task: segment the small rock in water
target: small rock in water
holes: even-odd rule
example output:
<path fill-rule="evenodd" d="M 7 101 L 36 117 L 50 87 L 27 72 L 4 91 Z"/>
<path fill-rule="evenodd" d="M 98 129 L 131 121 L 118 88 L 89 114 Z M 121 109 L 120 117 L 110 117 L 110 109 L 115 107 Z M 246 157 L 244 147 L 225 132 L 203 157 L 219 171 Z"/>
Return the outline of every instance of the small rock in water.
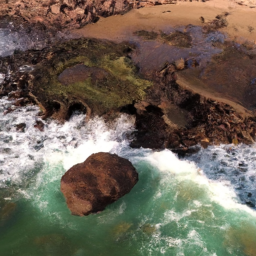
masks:
<path fill-rule="evenodd" d="M 16 131 L 21 132 L 25 132 L 26 124 L 24 123 L 19 123 L 21 124 L 17 124 L 16 127 Z"/>
<path fill-rule="evenodd" d="M 247 201 L 246 204 L 247 205 L 253 208 L 254 207 L 256 206 L 250 201 Z"/>
<path fill-rule="evenodd" d="M 33 147 L 36 151 L 38 151 L 44 147 L 44 144 L 43 143 L 39 143 Z"/>
<path fill-rule="evenodd" d="M 132 226 L 132 224 L 127 222 L 123 222 L 121 223 L 116 226 L 115 226 L 113 231 L 114 235 L 118 236 L 123 234 L 127 232 Z"/>
<path fill-rule="evenodd" d="M 185 61 L 182 57 L 181 59 L 175 61 L 175 67 L 179 70 L 181 70 L 185 68 Z"/>
<path fill-rule="evenodd" d="M 44 123 L 42 121 L 38 120 L 37 120 L 34 126 L 36 128 L 40 131 L 43 132 L 44 130 Z"/>
<path fill-rule="evenodd" d="M 8 143 L 13 140 L 13 137 L 11 136 L 5 136 L 7 137 L 3 137 L 3 141 L 4 143 Z M 0 136 L 0 141 L 2 139 Z"/>
<path fill-rule="evenodd" d="M 202 144 L 200 145 L 204 148 L 207 148 L 209 146 L 210 142 L 208 138 L 203 138 L 205 139 L 202 139 L 200 143 Z"/>
<path fill-rule="evenodd" d="M 106 153 L 102 153 L 93 154 L 84 162 L 74 166 L 63 175 L 61 181 L 61 190 L 64 195 L 67 204 L 72 214 L 81 216 L 86 215 L 104 210 L 106 206 L 114 202 L 129 192 L 138 181 L 138 174 L 135 169 L 129 161 L 114 154 Z"/>

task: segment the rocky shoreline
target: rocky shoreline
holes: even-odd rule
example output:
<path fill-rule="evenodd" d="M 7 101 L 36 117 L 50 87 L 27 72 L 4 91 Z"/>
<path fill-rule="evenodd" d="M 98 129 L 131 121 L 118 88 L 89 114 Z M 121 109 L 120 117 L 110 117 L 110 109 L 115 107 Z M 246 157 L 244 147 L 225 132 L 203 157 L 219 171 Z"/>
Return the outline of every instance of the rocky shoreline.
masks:
<path fill-rule="evenodd" d="M 199 143 L 204 146 L 209 144 L 230 143 L 254 143 L 256 128 L 255 117 L 249 108 L 243 114 L 229 104 L 209 98 L 179 84 L 179 75 L 196 67 L 189 68 L 188 60 L 181 59 L 179 63 L 166 63 L 161 70 L 143 75 L 139 71 L 132 63 L 131 58 L 134 46 L 126 43 L 118 45 L 114 43 L 88 39 L 78 39 L 39 51 L 18 52 L 10 57 L 3 58 L 1 72 L 7 74 L 1 86 L 1 96 L 8 95 L 9 99 L 14 100 L 15 108 L 30 103 L 37 103 L 42 110 L 40 114 L 43 118 L 52 117 L 62 122 L 68 119 L 74 110 L 79 110 L 87 113 L 87 119 L 97 115 L 104 116 L 106 121 L 110 121 L 122 111 L 136 116 L 136 127 L 135 138 L 131 144 L 134 147 L 146 147 L 156 149 L 168 148 L 180 152 L 187 152 L 191 146 L 195 146 Z M 8 68 L 12 68 L 8 78 Z M 228 44 L 228 48 L 233 46 Z"/>
<path fill-rule="evenodd" d="M 200 28 L 192 25 L 158 33 L 151 31 L 141 30 L 134 33 L 134 38 L 131 42 L 115 43 L 107 40 L 89 39 L 68 39 L 52 41 L 40 48 L 24 51 L 16 50 L 13 55 L 1 58 L 0 72 L 2 78 L 0 92 L 0 96 L 8 95 L 9 99 L 14 101 L 14 106 L 8 110 L 6 114 L 16 108 L 28 104 L 38 104 L 41 110 L 40 115 L 44 118 L 52 117 L 61 122 L 67 121 L 74 111 L 78 110 L 87 114 L 87 120 L 95 116 L 103 116 L 107 122 L 111 122 L 121 111 L 136 116 L 136 131 L 133 135 L 132 147 L 142 147 L 156 149 L 168 148 L 182 155 L 198 150 L 194 147 L 199 144 L 205 147 L 210 144 L 231 143 L 235 144 L 242 143 L 250 144 L 255 142 L 256 125 L 254 95 L 256 64 L 255 46 L 248 44 L 238 44 L 219 33 L 218 29 L 226 25 L 225 18 L 228 14 L 223 14 Z M 163 52 L 163 56 L 156 56 L 155 48 Z M 45 38 L 55 31 L 47 28 Z M 80 8 L 80 5 L 73 5 L 73 9 Z M 203 51 L 208 51 L 208 55 L 201 55 Z M 198 34 L 202 41 L 198 41 Z"/>

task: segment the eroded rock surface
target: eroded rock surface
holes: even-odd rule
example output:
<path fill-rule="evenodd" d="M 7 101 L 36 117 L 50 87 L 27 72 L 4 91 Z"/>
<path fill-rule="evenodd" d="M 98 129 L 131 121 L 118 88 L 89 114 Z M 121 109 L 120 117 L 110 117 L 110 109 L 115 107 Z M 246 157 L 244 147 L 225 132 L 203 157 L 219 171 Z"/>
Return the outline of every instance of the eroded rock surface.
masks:
<path fill-rule="evenodd" d="M 82 216 L 104 210 L 106 206 L 114 202 L 129 192 L 138 181 L 138 174 L 135 169 L 129 161 L 114 154 L 106 153 L 96 153 L 98 154 L 93 154 L 82 163 L 75 165 L 64 174 L 61 180 L 61 190 L 66 200 L 68 207 L 72 213 L 72 214 Z"/>
<path fill-rule="evenodd" d="M 56 27 L 59 29 L 63 28 L 80 27 L 92 22 L 96 22 L 100 16 L 106 17 L 112 15 L 126 12 L 130 10 L 134 5 L 130 5 L 128 1 L 118 0 L 115 1 L 111 0 L 96 1 L 88 0 L 90 1 L 76 0 L 57 0 L 53 1 L 47 0 L 25 0 L 21 1 L 17 0 L 6 1 L 1 0 L 0 2 L 1 8 L 0 12 L 0 16 L 19 17 L 25 21 L 31 23 L 40 23 L 45 25 L 48 27 Z"/>
<path fill-rule="evenodd" d="M 211 55 L 207 55 L 208 63 L 204 62 L 197 48 L 194 57 L 189 56 L 189 49 L 193 50 L 197 45 L 194 38 L 184 49 L 182 33 L 182 46 L 171 45 L 158 42 L 157 47 L 146 39 L 147 48 L 137 48 L 129 43 L 116 43 L 91 39 L 72 40 L 40 51 L 17 52 L 11 57 L 1 58 L 2 63 L 0 71 L 4 78 L 1 85 L 0 94 L 6 95 L 14 101 L 15 107 L 33 102 L 37 103 L 41 109 L 41 115 L 45 118 L 50 116 L 62 122 L 69 119 L 73 112 L 77 110 L 86 114 L 86 121 L 95 115 L 103 116 L 106 121 L 111 121 L 122 111 L 136 116 L 136 131 L 131 146 L 136 147 L 141 147 L 156 149 L 169 148 L 176 152 L 184 153 L 188 152 L 190 147 L 200 144 L 205 147 L 209 144 L 230 143 L 254 143 L 256 136 L 256 126 L 254 94 L 256 84 L 255 71 L 255 49 L 246 45 L 238 45 L 233 42 L 214 41 L 206 50 L 212 49 Z M 208 42 L 209 34 L 200 35 Z M 196 28 L 190 26 L 191 38 Z M 164 54 L 157 54 L 165 49 Z M 144 31 L 142 35 L 150 35 Z M 6 114 L 14 109 L 10 108 Z M 169 59 L 166 61 L 167 54 Z"/>
<path fill-rule="evenodd" d="M 251 51 L 250 55 L 244 47 L 245 46 L 238 47 L 231 43 L 222 44 L 223 52 L 214 56 L 209 64 L 204 68 L 199 66 L 189 67 L 187 60 L 185 63 L 185 68 L 180 70 L 172 63 L 167 63 L 165 67 L 155 73 L 147 69 L 147 78 L 154 81 L 154 85 L 148 88 L 146 97 L 144 99 L 144 109 L 142 104 L 136 104 L 136 126 L 135 139 L 131 144 L 133 147 L 170 148 L 174 151 L 182 154 L 188 151 L 191 146 L 195 146 L 199 143 L 205 147 L 209 144 L 230 143 L 236 144 L 241 143 L 251 144 L 255 141 L 256 130 L 255 107 L 253 99 L 254 92 L 255 62 L 255 56 Z"/>
<path fill-rule="evenodd" d="M 11 57 L 7 57 L 3 59 L 3 64 L 0 69 L 3 73 L 7 73 L 11 68 L 13 76 L 6 77 L 0 89 L 0 95 L 7 95 L 11 98 L 23 98 L 29 99 L 35 102 L 41 107 L 43 116 L 47 117 L 51 116 L 60 121 L 68 120 L 74 107 L 76 106 L 87 114 L 87 119 L 96 115 L 104 115 L 110 111 L 119 109 L 138 100 L 142 100 L 145 94 L 145 89 L 151 85 L 150 81 L 144 79 L 138 75 L 138 71 L 129 57 L 129 53 L 133 46 L 127 43 L 118 44 L 90 39 L 79 39 L 56 45 L 51 48 L 47 48 L 42 51 L 27 51 L 26 53 L 18 52 Z M 25 65 L 32 67 L 29 72 L 20 71 L 20 67 Z"/>

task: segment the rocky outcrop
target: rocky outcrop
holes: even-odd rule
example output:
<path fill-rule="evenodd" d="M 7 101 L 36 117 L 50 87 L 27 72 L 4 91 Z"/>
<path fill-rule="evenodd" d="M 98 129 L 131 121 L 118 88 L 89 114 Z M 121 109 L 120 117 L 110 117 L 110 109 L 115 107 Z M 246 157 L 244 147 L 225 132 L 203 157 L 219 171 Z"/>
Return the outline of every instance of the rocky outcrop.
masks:
<path fill-rule="evenodd" d="M 81 216 L 86 215 L 104 210 L 106 206 L 114 202 L 129 192 L 138 181 L 138 174 L 135 169 L 129 161 L 114 154 L 106 153 L 96 153 L 98 154 L 93 154 L 82 163 L 75 165 L 64 174 L 61 180 L 61 190 L 66 200 L 67 205 L 72 214 Z"/>
<path fill-rule="evenodd" d="M 127 43 L 118 44 L 90 39 L 80 39 L 66 42 L 55 46 L 51 48 L 47 48 L 42 51 L 27 51 L 26 53 L 18 52 L 11 57 L 4 58 L 0 72 L 5 73 L 11 68 L 13 76 L 5 78 L 0 91 L 0 95 L 8 95 L 12 99 L 27 97 L 32 101 L 36 102 L 41 108 L 43 117 L 53 117 L 61 122 L 68 120 L 73 111 L 77 108 L 87 114 L 87 119 L 96 115 L 103 115 L 114 110 L 120 110 L 121 108 L 138 100 L 142 100 L 145 94 L 145 89 L 151 85 L 150 81 L 144 79 L 138 75 L 138 71 L 132 62 L 129 57 L 129 52 L 132 51 L 133 46 Z M 30 68 L 28 72 L 24 71 L 20 71 L 20 67 L 25 65 Z"/>
<path fill-rule="evenodd" d="M 200 73 L 200 67 L 196 67 L 188 68 L 188 61 L 185 61 L 185 68 L 180 70 L 171 63 L 167 64 L 163 69 L 155 73 L 146 75 L 148 79 L 154 80 L 154 85 L 149 88 L 143 104 L 135 104 L 136 112 L 136 126 L 137 130 L 134 134 L 135 138 L 131 144 L 134 147 L 169 148 L 182 155 L 190 151 L 190 147 L 199 144 L 205 147 L 210 144 L 229 143 L 237 144 L 240 143 L 250 144 L 255 142 L 256 134 L 256 125 L 254 96 L 254 78 L 256 70 L 255 67 L 256 60 L 255 55 L 246 53 L 247 49 L 237 48 L 231 43 L 227 43 L 224 47 L 224 51 L 220 54 L 214 56 L 211 62 Z"/>
<path fill-rule="evenodd" d="M 128 2 L 130 1 L 122 0 L 110 0 L 96 1 L 88 0 L 90 1 L 78 0 L 21 0 L 23 1 L 17 0 L 6 1 L 1 0 L 0 3 L 1 7 L 0 16 L 7 16 L 15 18 L 18 17 L 23 19 L 23 21 L 31 23 L 41 23 L 48 27 L 54 27 L 59 29 L 66 28 L 78 28 L 92 22 L 96 22 L 99 18 L 101 16 L 105 17 L 116 14 L 124 13 L 130 10 L 134 6 Z"/>
<path fill-rule="evenodd" d="M 45 118 L 50 116 L 62 122 L 69 119 L 74 110 L 79 110 L 86 114 L 86 120 L 97 115 L 105 117 L 106 121 L 112 120 L 122 111 L 136 116 L 136 131 L 131 146 L 136 147 L 143 147 L 155 149 L 164 148 L 169 148 L 182 154 L 189 152 L 190 148 L 200 143 L 204 147 L 210 144 L 227 143 L 254 143 L 256 131 L 255 104 L 255 85 L 256 59 L 254 50 L 245 45 L 238 46 L 232 42 L 218 43 L 216 47 L 222 47 L 222 52 L 215 55 L 207 65 L 201 65 L 200 59 L 179 57 L 169 62 L 165 62 L 165 55 L 161 55 L 155 61 L 157 65 L 151 65 L 154 60 L 154 49 L 146 48 L 148 54 L 144 55 L 142 47 L 139 52 L 133 45 L 126 43 L 119 44 L 91 39 L 81 39 L 70 41 L 39 51 L 16 52 L 13 56 L 1 59 L 0 73 L 4 74 L 0 91 L 1 95 L 7 95 L 11 99 L 15 99 L 14 107 L 34 102 L 41 107 L 41 115 Z M 173 32 L 176 37 L 171 37 L 171 47 L 177 48 L 166 48 L 167 40 L 162 46 L 169 50 L 177 51 L 177 49 L 187 50 L 193 42 L 189 34 Z M 161 40 L 161 34 L 146 33 L 141 30 L 138 35 L 150 40 L 157 35 L 157 40 Z M 135 59 L 139 67 L 134 64 Z"/>

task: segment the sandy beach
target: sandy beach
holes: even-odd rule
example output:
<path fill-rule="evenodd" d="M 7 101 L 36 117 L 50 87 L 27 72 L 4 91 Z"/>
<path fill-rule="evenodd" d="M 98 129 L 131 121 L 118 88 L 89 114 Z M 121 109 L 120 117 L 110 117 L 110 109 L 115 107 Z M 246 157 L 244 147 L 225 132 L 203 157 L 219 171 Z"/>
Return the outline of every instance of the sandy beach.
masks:
<path fill-rule="evenodd" d="M 200 26 L 203 25 L 199 17 L 203 17 L 206 23 L 214 19 L 218 15 L 228 11 L 229 15 L 227 16 L 228 26 L 219 30 L 228 34 L 230 38 L 239 41 L 243 41 L 247 40 L 254 41 L 256 40 L 256 9 L 248 6 L 243 6 L 229 0 L 212 0 L 205 2 L 177 2 L 177 4 L 162 5 L 146 7 L 132 10 L 124 15 L 118 15 L 106 18 L 101 18 L 97 23 L 88 25 L 81 29 L 72 31 L 76 34 L 88 37 L 110 39 L 116 41 L 121 41 L 130 37 L 134 31 L 141 30 L 157 31 L 166 29 L 169 26 L 185 26 L 189 24 Z"/>

